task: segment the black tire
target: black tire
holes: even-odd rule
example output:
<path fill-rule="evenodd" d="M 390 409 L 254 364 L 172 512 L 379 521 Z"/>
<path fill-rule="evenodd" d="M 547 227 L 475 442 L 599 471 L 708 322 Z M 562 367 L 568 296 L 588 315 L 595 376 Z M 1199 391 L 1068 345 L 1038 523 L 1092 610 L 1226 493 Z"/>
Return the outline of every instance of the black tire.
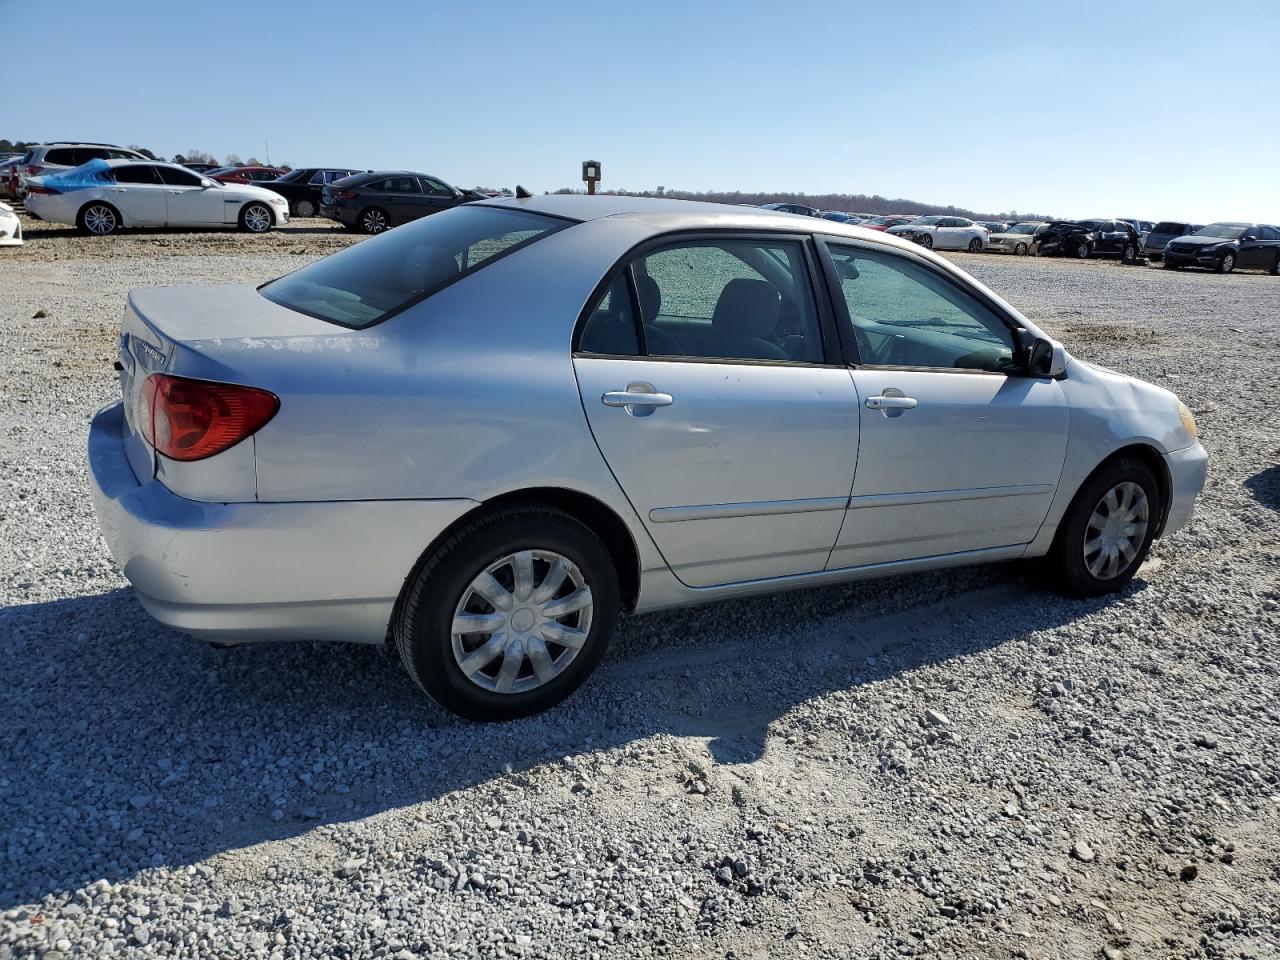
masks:
<path fill-rule="evenodd" d="M 390 228 L 388 214 L 380 207 L 370 207 L 361 211 L 357 221 L 357 227 L 360 232 L 370 235 L 380 234 Z"/>
<path fill-rule="evenodd" d="M 1125 244 L 1122 253 L 1122 259 L 1125 261 L 1133 261 L 1136 257 L 1136 247 L 1131 243 Z"/>
<path fill-rule="evenodd" d="M 1027 255 L 1027 244 L 1020 242 L 1016 244 L 1013 252 L 1017 256 L 1023 256 Z"/>
<path fill-rule="evenodd" d="M 973 253 L 977 253 L 982 252 L 983 244 L 980 238 L 974 236 L 968 244 L 968 252 Z"/>
<path fill-rule="evenodd" d="M 81 232 L 96 236 L 105 236 L 117 233 L 121 226 L 121 216 L 118 210 L 108 203 L 101 201 L 94 201 L 84 205 L 77 215 L 77 226 Z"/>
<path fill-rule="evenodd" d="M 309 199 L 304 198 L 294 202 L 292 212 L 294 217 L 307 218 L 314 217 L 317 212 L 317 206 L 315 202 Z"/>
<path fill-rule="evenodd" d="M 927 249 L 932 249 L 934 244 L 932 235 L 925 233 L 920 238 L 918 243 Z"/>
<path fill-rule="evenodd" d="M 1274 276 L 1280 276 L 1280 255 L 1279 253 L 1270 270 L 1270 274 Z"/>
<path fill-rule="evenodd" d="M 252 201 L 244 206 L 240 211 L 239 220 L 240 229 L 246 232 L 259 234 L 269 232 L 275 224 L 274 216 L 269 206 L 264 202 Z"/>
<path fill-rule="evenodd" d="M 402 663 L 417 685 L 443 708 L 474 721 L 502 721 L 533 715 L 560 703 L 584 682 L 604 655 L 618 619 L 620 604 L 618 577 L 608 549 L 589 528 L 570 515 L 551 508 L 532 505 L 506 507 L 465 523 L 426 554 L 408 580 L 393 623 L 393 635 Z M 552 550 L 577 566 L 591 592 L 592 614 L 585 642 L 559 675 L 524 693 L 501 693 L 481 687 L 464 674 L 453 651 L 453 619 L 456 608 L 477 576 L 504 556 L 523 550 Z"/>
<path fill-rule="evenodd" d="M 1162 268 L 1168 270 L 1176 270 L 1180 267 L 1166 259 L 1162 260 Z"/>
<path fill-rule="evenodd" d="M 1107 464 L 1093 474 L 1079 490 L 1059 525 L 1058 531 L 1047 559 L 1047 569 L 1054 587 L 1064 593 L 1076 596 L 1098 596 L 1117 591 L 1125 587 L 1145 560 L 1162 515 L 1163 507 L 1158 484 L 1150 469 L 1139 460 L 1126 457 Z M 1148 515 L 1145 535 L 1133 558 L 1112 577 L 1104 579 L 1095 576 L 1089 569 L 1085 559 L 1085 544 L 1090 518 L 1108 492 L 1124 482 L 1136 483 L 1147 497 Z"/>
<path fill-rule="evenodd" d="M 1225 274 L 1231 273 L 1234 269 L 1236 265 L 1236 258 L 1234 254 L 1228 252 L 1222 256 L 1217 265 L 1218 272 Z"/>
<path fill-rule="evenodd" d="M 1087 242 L 1080 242 L 1075 246 L 1074 255 L 1079 259 L 1088 259 L 1091 255 L 1092 252 L 1091 247 Z"/>

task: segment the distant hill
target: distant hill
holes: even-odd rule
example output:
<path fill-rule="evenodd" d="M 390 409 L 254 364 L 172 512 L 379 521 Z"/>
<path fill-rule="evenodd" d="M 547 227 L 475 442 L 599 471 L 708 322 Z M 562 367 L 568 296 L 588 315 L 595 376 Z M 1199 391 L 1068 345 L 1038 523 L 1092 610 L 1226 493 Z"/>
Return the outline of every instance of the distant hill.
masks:
<path fill-rule="evenodd" d="M 612 190 L 600 192 L 606 194 L 641 197 L 659 197 L 721 203 L 757 205 L 778 202 L 800 203 L 823 210 L 837 210 L 851 213 L 937 215 L 961 216 L 976 220 L 989 219 L 1005 220 L 1020 219 L 1031 220 L 1050 219 L 1043 215 L 1011 210 L 997 213 L 984 213 L 953 205 L 933 204 L 899 198 L 890 199 L 878 195 L 846 194 L 831 194 L 811 195 L 806 193 L 721 191 L 696 192 L 661 188 L 645 191 Z M 562 188 L 554 192 L 558 194 L 583 193 L 582 189 Z"/>

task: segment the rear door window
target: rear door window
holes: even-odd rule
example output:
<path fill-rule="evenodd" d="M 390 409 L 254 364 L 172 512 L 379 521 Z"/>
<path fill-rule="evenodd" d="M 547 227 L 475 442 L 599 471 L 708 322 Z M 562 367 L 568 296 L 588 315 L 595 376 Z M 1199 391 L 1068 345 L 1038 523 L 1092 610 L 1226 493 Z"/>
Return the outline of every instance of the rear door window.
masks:
<path fill-rule="evenodd" d="M 491 262 L 570 225 L 568 221 L 523 211 L 467 204 L 413 222 L 350 247 L 258 288 L 265 298 L 298 312 L 350 328 L 363 328 L 380 321 L 424 299 L 450 283 L 477 270 Z"/>
<path fill-rule="evenodd" d="M 76 166 L 85 161 L 76 160 L 75 152 L 70 148 L 56 148 L 47 151 L 44 159 L 46 163 L 55 165 Z"/>
<path fill-rule="evenodd" d="M 382 188 L 384 192 L 404 194 L 419 194 L 421 190 L 417 178 L 410 176 L 398 176 L 385 179 Z"/>
<path fill-rule="evenodd" d="M 153 166 L 145 164 L 118 166 L 111 171 L 115 182 L 123 184 L 161 184 L 161 180 Z"/>

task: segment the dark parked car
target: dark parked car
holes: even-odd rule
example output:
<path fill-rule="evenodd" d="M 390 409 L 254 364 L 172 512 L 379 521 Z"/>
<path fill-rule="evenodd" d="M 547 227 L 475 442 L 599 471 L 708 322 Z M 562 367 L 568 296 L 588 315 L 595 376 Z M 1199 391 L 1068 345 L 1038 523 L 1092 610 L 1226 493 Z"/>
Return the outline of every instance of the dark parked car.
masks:
<path fill-rule="evenodd" d="M 1127 260 L 1135 259 L 1140 247 L 1140 235 L 1134 226 L 1127 221 L 1114 219 L 1089 219 L 1077 221 L 1052 221 L 1036 233 L 1039 255 L 1068 255 L 1083 259 L 1102 253 L 1115 253 Z"/>
<path fill-rule="evenodd" d="M 1280 275 L 1280 228 L 1274 225 L 1227 222 L 1209 224 L 1192 234 L 1169 241 L 1163 252 L 1163 266 L 1168 269 L 1190 266 L 1202 267 L 1228 274 L 1237 268 L 1256 268 L 1267 269 L 1274 275 Z"/>
<path fill-rule="evenodd" d="M 285 197 L 289 202 L 291 214 L 296 217 L 314 217 L 320 208 L 323 187 L 359 171 L 347 168 L 297 168 L 277 180 L 260 181 L 257 185 L 273 191 Z"/>
<path fill-rule="evenodd" d="M 356 174 L 339 180 L 325 187 L 322 192 L 321 211 L 323 216 L 340 221 L 349 228 L 370 234 L 380 233 L 392 227 L 477 199 L 489 199 L 477 191 L 460 190 L 433 176 L 409 171 L 380 171 Z"/>
<path fill-rule="evenodd" d="M 819 217 L 820 213 L 817 209 L 807 205 L 792 203 L 768 203 L 760 205 L 763 209 L 774 210 L 780 212 L 789 213 L 813 217 Z"/>
<path fill-rule="evenodd" d="M 251 166 L 240 166 L 222 167 L 204 172 L 204 175 L 218 182 L 227 183 L 254 184 L 260 184 L 264 181 L 274 181 L 289 172 L 281 168 L 258 165 Z"/>
<path fill-rule="evenodd" d="M 1157 222 L 1144 239 L 1143 252 L 1150 260 L 1157 262 L 1161 260 L 1165 246 L 1170 240 L 1190 234 L 1202 229 L 1202 225 L 1171 221 Z"/>

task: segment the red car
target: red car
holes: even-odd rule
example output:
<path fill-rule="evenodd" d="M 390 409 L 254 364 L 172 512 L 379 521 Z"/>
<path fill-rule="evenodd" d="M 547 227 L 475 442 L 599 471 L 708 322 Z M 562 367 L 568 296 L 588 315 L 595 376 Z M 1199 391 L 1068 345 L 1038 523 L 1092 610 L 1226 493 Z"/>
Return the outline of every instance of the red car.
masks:
<path fill-rule="evenodd" d="M 287 171 L 281 168 L 266 166 L 240 166 L 236 167 L 223 167 L 208 171 L 203 175 L 218 182 L 249 184 L 275 180 L 284 175 Z"/>
<path fill-rule="evenodd" d="M 914 216 L 879 216 L 869 220 L 864 220 L 856 226 L 877 231 L 884 231 L 891 227 L 907 223 L 914 219 Z"/>

